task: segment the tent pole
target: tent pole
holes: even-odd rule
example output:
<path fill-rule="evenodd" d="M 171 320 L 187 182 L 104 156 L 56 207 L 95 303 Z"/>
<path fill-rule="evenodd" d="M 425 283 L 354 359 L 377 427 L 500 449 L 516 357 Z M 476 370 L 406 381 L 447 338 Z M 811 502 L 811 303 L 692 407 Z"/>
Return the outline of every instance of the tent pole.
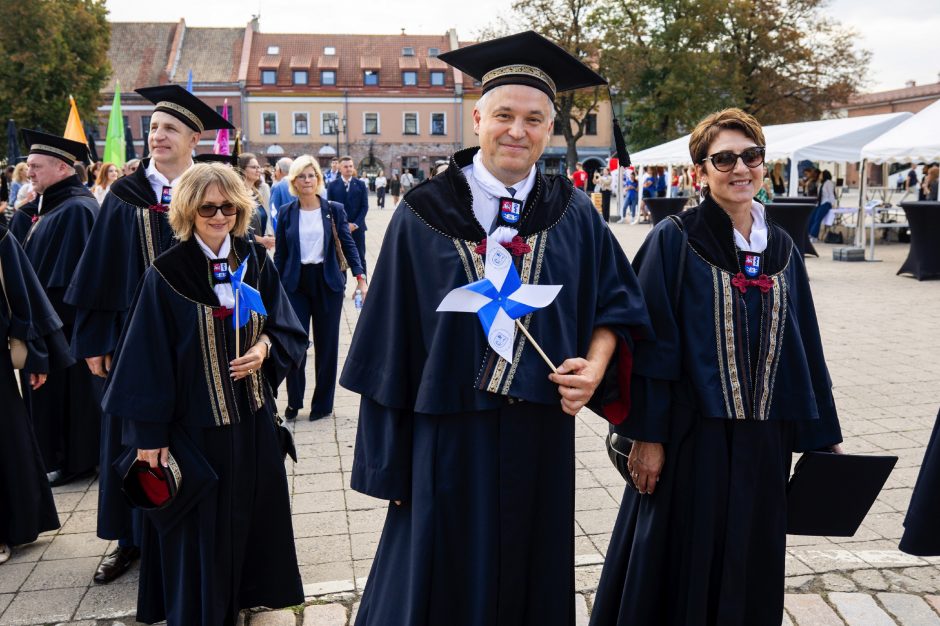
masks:
<path fill-rule="evenodd" d="M 857 247 L 864 247 L 865 243 L 865 235 L 864 230 L 865 210 L 864 191 L 866 180 L 866 161 L 863 157 L 859 164 L 859 206 L 856 226 L 855 239 L 855 243 Z"/>
<path fill-rule="evenodd" d="M 672 182 L 673 170 L 673 166 L 671 162 L 667 168 L 667 197 L 673 197 Z"/>
<path fill-rule="evenodd" d="M 790 163 L 788 196 L 793 197 L 798 196 L 799 182 L 798 162 L 795 154 L 791 154 L 789 158 Z"/>

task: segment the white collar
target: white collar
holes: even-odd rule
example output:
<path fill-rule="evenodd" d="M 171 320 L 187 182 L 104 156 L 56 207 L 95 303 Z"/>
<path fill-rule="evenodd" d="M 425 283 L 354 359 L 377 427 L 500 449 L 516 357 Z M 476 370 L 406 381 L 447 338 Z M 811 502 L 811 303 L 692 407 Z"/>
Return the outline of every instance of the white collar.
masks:
<path fill-rule="evenodd" d="M 156 167 L 156 162 L 152 159 L 151 159 L 145 171 L 146 172 L 146 176 L 151 182 L 158 183 L 161 185 L 173 187 L 179 179 L 179 177 L 170 182 Z M 191 161 L 189 165 L 186 169 L 189 169 L 194 163 Z"/>
<path fill-rule="evenodd" d="M 230 236 L 227 236 L 224 240 L 220 248 L 218 256 L 216 255 L 202 239 L 194 231 L 193 236 L 208 259 L 227 259 L 231 249 L 231 243 Z"/>
<path fill-rule="evenodd" d="M 464 169 L 465 176 L 469 167 L 471 176 L 479 186 L 493 198 L 506 197 L 509 193 L 506 186 L 492 174 L 484 165 L 482 159 L 482 151 L 478 150 L 475 154 L 471 165 Z M 520 181 L 510 186 L 516 190 L 514 198 L 524 203 L 529 193 L 534 186 L 537 166 L 533 165 L 528 175 Z"/>
<path fill-rule="evenodd" d="M 766 250 L 767 246 L 768 231 L 765 214 L 765 209 L 763 205 L 756 201 L 752 201 L 751 211 L 753 222 L 751 229 L 749 242 L 737 229 L 734 229 L 734 237 L 736 246 L 742 251 L 757 252 L 762 252 Z"/>

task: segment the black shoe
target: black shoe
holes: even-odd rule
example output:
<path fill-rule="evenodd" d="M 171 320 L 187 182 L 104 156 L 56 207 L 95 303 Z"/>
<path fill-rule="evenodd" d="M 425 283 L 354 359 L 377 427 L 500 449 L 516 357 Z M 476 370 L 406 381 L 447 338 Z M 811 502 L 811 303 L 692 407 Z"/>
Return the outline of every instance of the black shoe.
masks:
<path fill-rule="evenodd" d="M 94 576 L 94 582 L 100 584 L 106 584 L 111 582 L 121 576 L 128 570 L 132 563 L 140 557 L 140 548 L 131 546 L 133 547 L 119 547 L 111 553 L 105 556 L 99 565 Z"/>
<path fill-rule="evenodd" d="M 51 487 L 56 487 L 64 485 L 79 479 L 86 478 L 95 474 L 94 468 L 76 473 L 67 473 L 63 470 L 57 470 L 47 473 L 47 479 L 49 482 Z"/>
<path fill-rule="evenodd" d="M 285 412 L 285 419 L 292 420 L 296 418 L 298 414 L 298 410 L 292 407 L 288 406 Z"/>
<path fill-rule="evenodd" d="M 331 416 L 333 412 L 328 412 L 324 413 L 320 412 L 314 412 L 312 410 L 309 416 L 309 421 L 316 421 L 323 418 Z"/>

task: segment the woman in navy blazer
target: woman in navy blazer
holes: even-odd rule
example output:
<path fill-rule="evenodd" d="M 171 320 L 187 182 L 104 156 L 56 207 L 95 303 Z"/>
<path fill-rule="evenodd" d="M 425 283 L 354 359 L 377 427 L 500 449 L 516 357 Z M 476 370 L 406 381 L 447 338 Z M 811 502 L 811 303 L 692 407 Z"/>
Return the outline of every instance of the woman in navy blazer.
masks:
<path fill-rule="evenodd" d="M 361 260 L 349 229 L 343 204 L 326 201 L 322 173 L 315 159 L 307 154 L 294 161 L 287 176 L 290 193 L 297 198 L 278 210 L 274 260 L 289 300 L 302 326 L 308 331 L 312 320 L 316 383 L 312 398 L 309 419 L 313 421 L 332 414 L 338 363 L 339 325 L 347 276 L 340 269 L 336 254 L 333 232 L 334 223 L 344 255 L 364 297 L 368 289 Z M 285 417 L 293 420 L 303 406 L 306 380 L 304 359 L 300 367 L 287 375 L 288 405 Z"/>

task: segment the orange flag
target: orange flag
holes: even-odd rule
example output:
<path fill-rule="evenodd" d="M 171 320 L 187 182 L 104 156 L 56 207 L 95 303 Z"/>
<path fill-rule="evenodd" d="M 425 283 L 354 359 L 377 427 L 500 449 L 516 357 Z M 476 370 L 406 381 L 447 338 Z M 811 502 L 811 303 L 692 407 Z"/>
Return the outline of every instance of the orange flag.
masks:
<path fill-rule="evenodd" d="M 88 143 L 79 115 L 74 98 L 70 94 L 70 112 L 64 134 L 64 138 L 79 142 L 87 145 Z"/>

